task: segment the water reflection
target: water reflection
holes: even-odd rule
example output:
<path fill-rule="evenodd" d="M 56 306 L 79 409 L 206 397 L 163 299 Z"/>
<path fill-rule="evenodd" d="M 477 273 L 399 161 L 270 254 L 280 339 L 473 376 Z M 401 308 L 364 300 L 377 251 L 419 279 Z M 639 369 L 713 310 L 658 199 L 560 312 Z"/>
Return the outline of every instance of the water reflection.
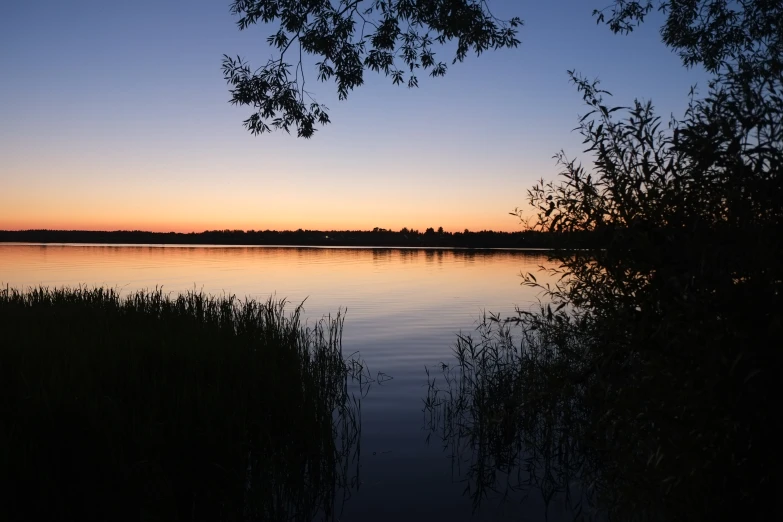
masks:
<path fill-rule="evenodd" d="M 374 377 L 379 370 L 395 378 L 375 387 L 363 400 L 359 491 L 345 505 L 340 520 L 346 521 L 414 519 L 470 520 L 472 503 L 461 495 L 464 484 L 452 480 L 451 463 L 438 446 L 424 444 L 421 429 L 421 399 L 427 383 L 423 370 L 451 357 L 456 333 L 473 331 L 483 309 L 510 314 L 516 305 L 526 309 L 536 303 L 536 294 L 520 284 L 519 272 L 534 271 L 548 260 L 541 252 L 438 250 L 434 249 L 250 247 L 70 246 L 0 245 L 0 282 L 19 287 L 34 285 L 100 285 L 119 289 L 124 296 L 138 289 L 160 287 L 175 294 L 194 289 L 217 295 L 232 294 L 264 300 L 273 294 L 294 304 L 304 301 L 310 320 L 341 308 L 347 308 L 343 345 L 345 355 L 359 352 Z M 530 500 L 521 508 L 515 504 L 508 509 L 485 503 L 475 517 L 481 520 L 537 520 L 544 509 Z"/>
<path fill-rule="evenodd" d="M 427 370 L 428 386 L 424 410 L 428 443 L 439 443 L 449 454 L 454 467 L 454 476 L 466 482 L 463 494 L 471 499 L 474 511 L 490 498 L 519 503 L 537 500 L 543 503 L 545 518 L 584 520 L 601 519 L 603 515 L 594 507 L 593 496 L 583 481 L 586 474 L 596 470 L 595 455 L 585 451 L 585 429 L 589 412 L 584 406 L 583 387 L 573 376 L 579 374 L 579 365 L 553 350 L 551 342 L 535 332 L 512 327 L 516 324 L 491 315 L 485 317 L 474 333 L 458 336 L 453 360 L 432 371 Z"/>

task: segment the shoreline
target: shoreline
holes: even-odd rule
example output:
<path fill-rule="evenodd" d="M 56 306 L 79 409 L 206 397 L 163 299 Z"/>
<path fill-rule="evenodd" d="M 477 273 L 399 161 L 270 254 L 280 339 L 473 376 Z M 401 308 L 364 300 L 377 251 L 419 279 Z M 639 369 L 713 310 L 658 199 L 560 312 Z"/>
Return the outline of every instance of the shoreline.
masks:
<path fill-rule="evenodd" d="M 490 251 L 549 252 L 556 249 L 540 247 L 464 247 L 442 246 L 409 246 L 387 245 L 319 245 L 289 244 L 210 244 L 148 243 L 92 243 L 70 242 L 26 242 L 22 241 L 12 242 L 6 242 L 0 241 L 0 246 L 48 246 L 115 247 L 119 248 L 134 247 L 161 248 L 257 248 L 324 249 L 369 250 L 421 250 L 444 251 L 471 251 L 475 250 Z"/>
<path fill-rule="evenodd" d="M 267 247 L 399 249 L 467 250 L 551 250 L 559 248 L 582 248 L 590 238 L 587 234 L 569 235 L 532 231 L 504 232 L 485 231 L 469 232 L 435 232 L 430 229 L 423 233 L 406 230 L 397 232 L 380 229 L 371 231 L 210 231 L 196 233 L 170 233 L 135 231 L 63 231 L 41 230 L 10 231 L 0 230 L 0 244 L 55 245 L 101 245 L 166 247 Z"/>

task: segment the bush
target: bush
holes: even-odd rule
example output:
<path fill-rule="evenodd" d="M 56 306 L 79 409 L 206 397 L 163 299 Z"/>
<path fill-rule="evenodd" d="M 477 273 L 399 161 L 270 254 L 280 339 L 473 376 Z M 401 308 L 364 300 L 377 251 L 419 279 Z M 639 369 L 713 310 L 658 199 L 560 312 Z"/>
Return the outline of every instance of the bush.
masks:
<path fill-rule="evenodd" d="M 508 323 L 485 323 L 479 340 L 465 337 L 458 344 L 456 368 L 446 367 L 446 388 L 431 382 L 429 409 L 441 411 L 432 427 L 445 429 L 453 446 L 460 440 L 504 441 L 499 447 L 469 444 L 475 460 L 529 465 L 530 453 L 543 459 L 539 466 L 549 471 L 546 487 L 568 493 L 571 479 L 578 475 L 587 505 L 618 520 L 673 520 L 720 519 L 739 511 L 752 520 L 763 517 L 773 499 L 772 433 L 780 412 L 769 399 L 779 372 L 777 349 L 781 342 L 783 276 L 780 268 L 783 208 L 783 79 L 776 68 L 729 66 L 711 83 L 708 95 L 700 100 L 693 98 L 684 119 L 663 130 L 651 104 L 636 102 L 619 122 L 612 115 L 622 107 L 608 108 L 601 97 L 607 92 L 571 73 L 591 110 L 579 127 L 595 163 L 590 171 L 560 153 L 561 182 L 539 183 L 528 192 L 531 205 L 538 210 L 536 228 L 566 235 L 589 232 L 596 238 L 597 247 L 554 250 L 559 284 L 542 288 L 529 273 L 524 283 L 542 289 L 549 302 L 536 313 L 520 312 L 514 322 L 523 329 L 513 346 Z M 507 418 L 508 435 L 494 436 L 491 419 Z M 493 481 L 474 473 L 477 483 Z"/>

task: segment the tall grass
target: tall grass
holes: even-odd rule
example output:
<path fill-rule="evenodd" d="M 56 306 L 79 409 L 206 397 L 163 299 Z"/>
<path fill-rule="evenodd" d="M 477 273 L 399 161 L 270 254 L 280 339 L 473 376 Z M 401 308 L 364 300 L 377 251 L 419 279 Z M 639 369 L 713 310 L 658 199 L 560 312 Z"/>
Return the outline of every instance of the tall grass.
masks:
<path fill-rule="evenodd" d="M 434 435 L 451 454 L 455 474 L 466 482 L 465 493 L 472 498 L 474 510 L 490 497 L 524 500 L 532 493 L 540 496 L 546 507 L 562 502 L 579 517 L 590 518 L 599 514 L 593 508 L 593 499 L 577 484 L 585 479 L 584 472 L 593 469 L 589 461 L 594 457 L 584 450 L 582 428 L 587 425 L 587 413 L 581 400 L 585 390 L 579 376 L 583 368 L 575 338 L 564 329 L 544 332 L 515 327 L 518 321 L 485 314 L 473 333 L 461 333 L 456 340 L 453 363 L 442 363 L 439 374 L 427 369 L 428 387 L 424 401 L 425 427 L 429 432 L 428 443 Z"/>
<path fill-rule="evenodd" d="M 476 506 L 492 494 L 523 497 L 537 491 L 548 502 L 564 500 L 578 520 L 600 519 L 638 521 L 722 519 L 741 505 L 745 520 L 762 520 L 770 486 L 770 441 L 777 427 L 769 415 L 770 384 L 754 382 L 755 373 L 747 377 L 739 357 L 722 357 L 721 345 L 689 345 L 689 351 L 668 352 L 645 345 L 642 338 L 622 345 L 622 324 L 610 323 L 611 329 L 579 312 L 556 311 L 544 305 L 537 313 L 521 312 L 514 318 L 485 317 L 474 333 L 459 335 L 451 364 L 443 364 L 438 374 L 428 372 L 429 386 L 424 402 L 425 424 L 465 470 L 458 469 Z"/>
<path fill-rule="evenodd" d="M 349 492 L 356 479 L 351 466 L 358 465 L 361 402 L 349 390 L 350 380 L 362 374 L 361 362 L 343 358 L 341 343 L 343 314 L 323 319 L 309 326 L 303 322 L 301 304 L 288 314 L 285 300 L 260 302 L 228 296 L 217 298 L 193 291 L 173 298 L 159 290 L 142 291 L 123 297 L 115 290 L 99 288 L 32 288 L 24 292 L 6 287 L 0 293 L 0 471 L 3 480 L 1 514 L 3 520 L 308 520 L 334 517 L 340 494 Z"/>

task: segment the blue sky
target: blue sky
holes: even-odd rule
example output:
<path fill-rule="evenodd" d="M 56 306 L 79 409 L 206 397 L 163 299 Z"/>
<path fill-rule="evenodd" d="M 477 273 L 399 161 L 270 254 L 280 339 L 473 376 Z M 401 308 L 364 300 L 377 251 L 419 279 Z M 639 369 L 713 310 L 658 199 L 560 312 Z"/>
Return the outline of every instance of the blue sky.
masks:
<path fill-rule="evenodd" d="M 367 72 L 365 85 L 352 92 L 347 101 L 338 101 L 333 83 L 316 83 L 314 70 L 308 71 L 308 86 L 329 109 L 333 123 L 319 130 L 311 141 L 280 133 L 252 137 L 240 124 L 250 110 L 231 106 L 220 66 L 222 54 L 241 55 L 257 66 L 273 55 L 265 40 L 272 27 L 258 26 L 240 33 L 225 1 L 188 0 L 111 2 L 93 0 L 51 1 L 6 2 L 0 10 L 0 209 L 0 228 L 62 228 L 175 230 L 296 228 L 343 229 L 426 227 L 515 230 L 520 225 L 507 213 L 525 202 L 525 191 L 537 178 L 554 178 L 558 171 L 552 156 L 562 148 L 572 156 L 582 151 L 580 135 L 572 131 L 585 108 L 575 88 L 568 83 L 567 68 L 601 80 L 617 105 L 628 105 L 634 98 L 651 99 L 664 117 L 683 113 L 690 85 L 707 83 L 702 71 L 684 69 L 677 56 L 659 41 L 660 15 L 629 36 L 614 35 L 591 17 L 592 9 L 609 3 L 588 1 L 532 2 L 489 0 L 490 7 L 500 18 L 522 17 L 520 48 L 490 52 L 453 66 L 443 79 L 420 78 L 420 89 L 392 86 L 390 79 Z"/>

